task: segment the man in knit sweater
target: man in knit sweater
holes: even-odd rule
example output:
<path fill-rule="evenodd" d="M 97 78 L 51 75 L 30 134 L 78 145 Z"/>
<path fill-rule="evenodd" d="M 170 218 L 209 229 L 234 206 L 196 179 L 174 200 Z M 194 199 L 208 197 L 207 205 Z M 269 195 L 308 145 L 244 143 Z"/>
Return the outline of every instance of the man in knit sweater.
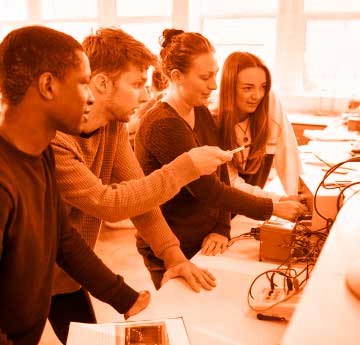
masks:
<path fill-rule="evenodd" d="M 145 177 L 129 143 L 126 125 L 134 111 L 147 97 L 144 87 L 148 67 L 156 62 L 154 55 L 141 43 L 119 29 L 102 29 L 85 39 L 83 46 L 89 58 L 92 71 L 91 89 L 95 97 L 95 101 L 90 113 L 88 122 L 84 128 L 84 134 L 80 137 L 58 133 L 53 143 L 56 158 L 57 178 L 63 197 L 67 204 L 72 224 L 82 235 L 89 245 L 93 248 L 99 233 L 101 221 L 116 221 L 130 217 L 137 230 L 137 245 L 139 249 L 150 247 L 158 258 L 164 261 L 167 270 L 166 279 L 178 276 L 183 276 L 194 290 L 199 291 L 200 287 L 210 289 L 215 286 L 214 277 L 207 271 L 199 268 L 186 259 L 180 248 L 178 240 L 168 226 L 157 207 L 171 198 L 185 185 L 205 174 L 211 173 L 221 163 L 230 159 L 229 154 L 213 147 L 198 148 L 182 155 L 166 166 L 150 175 Z M 70 321 L 95 322 L 91 307 L 86 300 L 86 292 L 68 276 L 63 272 L 58 272 L 54 285 L 54 292 L 49 319 L 57 335 L 61 338 L 61 334 L 67 331 L 67 326 Z M 74 315 L 74 309 L 78 310 L 79 315 Z"/>
<path fill-rule="evenodd" d="M 73 134 L 79 133 L 86 122 L 90 105 L 94 102 L 89 86 L 91 74 L 88 60 L 79 43 L 70 36 L 45 27 L 33 26 L 14 30 L 6 36 L 0 45 L 0 88 L 3 104 L 0 125 L 0 345 L 34 345 L 38 343 L 45 324 L 49 308 L 55 262 L 96 297 L 110 304 L 119 312 L 130 316 L 147 306 L 150 295 L 146 291 L 141 295 L 125 283 L 123 278 L 110 271 L 86 244 L 79 234 L 70 226 L 64 205 L 57 188 L 53 152 L 49 144 L 58 129 Z"/>

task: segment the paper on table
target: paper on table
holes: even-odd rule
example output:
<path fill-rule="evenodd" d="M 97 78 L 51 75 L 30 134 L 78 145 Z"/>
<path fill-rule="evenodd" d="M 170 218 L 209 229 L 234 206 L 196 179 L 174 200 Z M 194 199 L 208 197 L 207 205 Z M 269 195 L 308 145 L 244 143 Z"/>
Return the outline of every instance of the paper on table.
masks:
<path fill-rule="evenodd" d="M 153 345 L 157 344 L 160 345 L 164 344 L 175 345 L 190 345 L 185 326 L 182 317 L 175 318 L 140 321 L 134 321 L 117 323 L 91 324 L 71 322 L 67 343 L 67 345 L 126 345 L 139 344 L 139 340 L 134 338 L 134 342 L 125 337 L 126 329 L 129 335 L 133 329 L 135 333 L 139 331 L 140 327 L 153 326 L 152 329 L 159 329 L 160 325 L 165 325 L 164 329 L 167 334 L 168 341 L 159 342 L 157 335 L 156 337 L 156 342 L 147 341 L 146 344 Z M 155 331 L 157 334 L 159 331 Z"/>
<path fill-rule="evenodd" d="M 303 135 L 311 140 L 320 141 L 346 141 L 359 140 L 359 135 L 358 133 L 353 131 L 351 132 L 346 130 L 342 130 L 338 128 L 334 129 L 314 130 L 312 130 L 308 129 L 304 130 Z"/>

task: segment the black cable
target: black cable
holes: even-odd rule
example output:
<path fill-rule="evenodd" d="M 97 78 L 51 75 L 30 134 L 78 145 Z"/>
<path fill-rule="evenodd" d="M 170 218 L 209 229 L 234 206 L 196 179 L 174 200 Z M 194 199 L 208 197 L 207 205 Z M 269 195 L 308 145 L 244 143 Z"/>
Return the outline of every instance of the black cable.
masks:
<path fill-rule="evenodd" d="M 299 221 L 298 221 L 293 231 L 295 237 L 293 243 L 292 243 L 291 254 L 287 259 L 280 263 L 276 269 L 266 271 L 255 277 L 249 288 L 247 300 L 250 308 L 251 309 L 257 312 L 263 312 L 269 310 L 275 306 L 288 300 L 295 294 L 299 293 L 303 288 L 307 282 L 310 276 L 312 270 L 320 253 L 322 247 L 327 237 L 327 234 L 318 230 L 313 231 Z M 282 287 L 285 297 L 268 306 L 259 308 L 253 306 L 252 304 L 255 300 L 253 292 L 254 286 L 261 277 L 266 277 L 269 284 L 269 296 L 275 291 L 282 279 Z M 292 266 L 299 264 L 304 265 L 299 271 Z M 297 252 L 298 258 L 293 254 Z M 279 282 L 279 277 L 281 278 Z"/>
<path fill-rule="evenodd" d="M 250 232 L 246 233 L 244 233 L 237 236 L 231 238 L 228 242 L 227 247 L 229 247 L 237 241 L 242 239 L 246 239 L 253 238 L 252 233 Z"/>
<path fill-rule="evenodd" d="M 346 205 L 344 204 L 346 203 L 353 197 L 360 192 L 360 190 L 356 190 L 358 191 L 354 191 L 354 192 L 351 196 L 347 197 L 347 198 L 343 204 L 342 206 Z"/>
<path fill-rule="evenodd" d="M 342 161 L 332 166 L 326 171 L 322 180 L 317 187 L 317 188 L 314 195 L 314 209 L 315 211 L 320 217 L 326 221 L 327 232 L 328 232 L 334 221 L 333 219 L 325 217 L 325 216 L 321 214 L 317 207 L 317 203 L 316 200 L 318 193 L 319 190 L 322 186 L 324 189 L 328 189 L 341 188 L 341 185 L 329 187 L 325 185 L 325 182 L 328 177 L 337 169 L 343 165 L 347 163 L 354 162 L 360 162 L 360 157 L 354 157 L 343 161 Z"/>
<path fill-rule="evenodd" d="M 355 185 L 360 184 L 360 181 L 356 181 L 356 182 L 351 183 L 347 185 L 343 188 L 341 190 L 337 198 L 337 210 L 339 211 L 342 205 L 340 205 L 341 201 L 342 201 L 344 196 L 344 192 L 349 188 L 350 188 Z"/>

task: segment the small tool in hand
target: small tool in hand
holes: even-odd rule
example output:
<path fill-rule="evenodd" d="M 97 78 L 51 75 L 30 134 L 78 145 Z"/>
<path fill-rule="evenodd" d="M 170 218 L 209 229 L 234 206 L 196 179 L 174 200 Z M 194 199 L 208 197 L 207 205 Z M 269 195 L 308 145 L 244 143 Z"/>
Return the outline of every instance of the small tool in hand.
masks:
<path fill-rule="evenodd" d="M 228 152 L 228 153 L 233 154 L 234 154 L 243 150 L 246 148 L 250 147 L 252 145 L 250 144 L 246 144 L 248 145 L 244 145 L 229 151 Z"/>

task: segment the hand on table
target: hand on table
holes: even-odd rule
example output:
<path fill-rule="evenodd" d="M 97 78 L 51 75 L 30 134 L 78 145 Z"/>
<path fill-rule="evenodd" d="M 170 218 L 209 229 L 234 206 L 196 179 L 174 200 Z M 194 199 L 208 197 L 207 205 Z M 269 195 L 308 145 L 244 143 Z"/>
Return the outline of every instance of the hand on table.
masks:
<path fill-rule="evenodd" d="M 201 253 L 205 255 L 214 255 L 214 256 L 220 253 L 224 253 L 227 248 L 228 243 L 228 239 L 224 236 L 217 233 L 209 233 L 204 239 L 202 245 Z"/>
<path fill-rule="evenodd" d="M 187 260 L 169 268 L 165 273 L 162 280 L 161 285 L 165 283 L 169 280 L 176 277 L 183 277 L 190 286 L 195 292 L 200 292 L 201 288 L 206 290 L 210 290 L 216 286 L 215 278 L 208 270 L 199 268 L 199 267 Z"/>
<path fill-rule="evenodd" d="M 124 315 L 125 320 L 132 316 L 136 315 L 137 314 L 147 307 L 149 305 L 151 297 L 150 292 L 146 290 L 138 292 L 140 293 L 136 301 Z"/>

